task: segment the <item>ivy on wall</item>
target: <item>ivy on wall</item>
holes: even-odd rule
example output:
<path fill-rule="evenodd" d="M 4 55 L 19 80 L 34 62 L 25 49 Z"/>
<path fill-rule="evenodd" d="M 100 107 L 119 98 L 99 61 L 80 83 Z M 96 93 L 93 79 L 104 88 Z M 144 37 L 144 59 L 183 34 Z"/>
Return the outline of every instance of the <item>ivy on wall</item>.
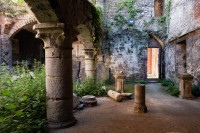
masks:
<path fill-rule="evenodd" d="M 165 11 L 166 17 L 166 21 L 168 29 L 168 33 L 169 33 L 169 29 L 170 21 L 171 17 L 170 19 L 170 12 L 171 4 L 171 0 L 168 0 L 166 4 Z"/>
<path fill-rule="evenodd" d="M 129 18 L 127 19 L 135 19 L 135 16 L 142 10 L 134 8 L 134 3 L 135 5 L 136 0 L 125 0 L 119 3 L 117 3 L 118 9 L 117 7 L 116 13 L 118 13 L 118 14 L 114 16 L 115 24 L 119 29 L 122 29 L 124 25 L 127 25 L 128 21 L 128 20 L 124 18 L 124 16 L 119 12 L 121 11 L 125 9 L 126 9 L 129 14 Z"/>
<path fill-rule="evenodd" d="M 17 10 L 16 11 L 15 6 L 21 6 L 25 7 L 26 5 L 24 1 L 25 0 L 1 0 L 0 2 L 1 14 L 9 17 L 15 17 L 29 13 L 26 11 L 28 10 L 23 9 Z"/>
<path fill-rule="evenodd" d="M 92 6 L 91 10 L 92 14 L 92 24 L 93 28 L 92 37 L 93 44 L 96 51 L 97 52 L 101 50 L 101 46 L 102 32 L 102 24 L 101 15 L 101 11 L 98 7 Z"/>

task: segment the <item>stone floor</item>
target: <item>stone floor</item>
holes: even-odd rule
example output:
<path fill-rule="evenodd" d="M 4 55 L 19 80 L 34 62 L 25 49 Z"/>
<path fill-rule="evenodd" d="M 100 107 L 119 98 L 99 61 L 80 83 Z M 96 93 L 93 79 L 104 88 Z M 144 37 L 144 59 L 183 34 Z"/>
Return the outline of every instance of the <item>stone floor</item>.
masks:
<path fill-rule="evenodd" d="M 77 118 L 78 122 L 75 126 L 65 129 L 54 131 L 51 133 L 200 133 L 200 100 L 198 99 L 194 101 L 190 100 L 185 100 L 173 97 L 163 91 L 159 83 L 152 84 L 146 84 L 146 104 L 148 109 L 148 113 L 144 114 L 138 114 L 133 112 L 133 100 L 125 100 L 121 103 L 116 102 L 111 99 L 107 97 L 102 97 L 98 98 L 98 106 L 91 108 L 87 108 L 74 114 L 76 118 Z"/>

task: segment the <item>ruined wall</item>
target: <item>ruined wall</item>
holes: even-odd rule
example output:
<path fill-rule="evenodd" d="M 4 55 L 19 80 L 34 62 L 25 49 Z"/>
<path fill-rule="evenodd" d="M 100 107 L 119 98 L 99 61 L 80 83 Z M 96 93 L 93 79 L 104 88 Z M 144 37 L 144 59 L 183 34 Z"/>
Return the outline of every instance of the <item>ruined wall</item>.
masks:
<path fill-rule="evenodd" d="M 171 3 L 170 14 L 171 20 L 170 18 L 169 32 L 168 39 L 169 43 L 165 47 L 165 59 L 164 57 L 165 63 L 165 70 L 166 78 L 172 80 L 176 83 L 178 83 L 178 79 L 177 77 L 179 73 L 183 73 L 185 72 L 190 74 L 194 76 L 193 83 L 196 85 L 200 86 L 200 51 L 199 53 L 200 47 L 200 34 L 199 30 L 200 26 L 200 1 L 198 0 L 175 0 L 177 1 L 172 0 Z"/>
<path fill-rule="evenodd" d="M 135 2 L 118 0 L 109 0 L 105 1 L 101 0 L 96 0 L 96 6 L 102 10 L 104 27 L 103 26 L 106 35 L 105 36 L 103 44 L 103 48 L 104 60 L 106 66 L 110 68 L 111 75 L 113 75 L 122 71 L 125 73 L 128 80 L 135 80 L 146 79 L 147 75 L 147 51 L 149 36 L 150 33 L 154 33 L 163 37 L 166 31 L 165 23 L 159 23 L 159 18 L 154 17 L 154 0 L 136 0 Z M 128 25 L 128 20 L 133 18 L 134 23 L 132 26 Z M 130 10 L 129 5 L 134 5 Z M 162 6 L 164 5 L 162 2 Z"/>
<path fill-rule="evenodd" d="M 77 41 L 72 44 L 73 50 L 72 49 L 73 65 L 73 78 L 77 80 L 80 79 L 84 78 L 86 76 L 85 71 L 85 57 L 83 51 L 84 47 L 80 34 L 78 37 L 78 41 Z"/>
<path fill-rule="evenodd" d="M 177 84 L 178 82 L 178 77 L 177 79 L 178 73 L 182 73 L 186 72 L 194 76 L 193 83 L 196 85 L 200 86 L 200 43 L 200 30 L 196 30 L 196 31 L 190 33 L 182 37 L 175 40 L 168 44 L 165 48 L 165 68 L 166 78 L 175 81 Z M 185 49 L 180 47 L 185 47 L 182 45 L 186 45 L 186 50 L 184 50 Z M 185 63 L 184 61 L 185 59 Z"/>
<path fill-rule="evenodd" d="M 171 41 L 188 33 L 196 29 L 200 28 L 200 1 L 198 0 L 172 0 L 171 4 L 170 13 L 171 20 L 170 21 L 170 26 L 168 39 Z"/>

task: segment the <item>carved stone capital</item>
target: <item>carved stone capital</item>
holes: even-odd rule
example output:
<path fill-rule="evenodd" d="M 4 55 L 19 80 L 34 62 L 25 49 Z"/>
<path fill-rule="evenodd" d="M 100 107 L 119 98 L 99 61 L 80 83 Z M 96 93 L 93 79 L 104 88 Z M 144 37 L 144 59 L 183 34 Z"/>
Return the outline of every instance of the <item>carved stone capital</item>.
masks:
<path fill-rule="evenodd" d="M 43 40 L 45 44 L 45 48 L 58 47 L 64 47 L 64 41 L 65 37 L 64 32 L 64 23 L 40 23 L 42 24 L 38 24 L 34 25 L 33 29 L 37 31 L 36 39 L 37 38 L 39 38 Z"/>

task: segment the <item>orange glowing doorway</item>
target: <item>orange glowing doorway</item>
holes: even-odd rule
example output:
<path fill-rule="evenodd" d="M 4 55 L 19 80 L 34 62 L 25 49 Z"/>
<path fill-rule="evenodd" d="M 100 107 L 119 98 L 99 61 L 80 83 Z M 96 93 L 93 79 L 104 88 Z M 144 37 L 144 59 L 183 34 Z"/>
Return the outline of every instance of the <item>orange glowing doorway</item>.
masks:
<path fill-rule="evenodd" d="M 159 48 L 147 48 L 147 78 L 150 79 L 158 79 L 159 77 Z"/>

